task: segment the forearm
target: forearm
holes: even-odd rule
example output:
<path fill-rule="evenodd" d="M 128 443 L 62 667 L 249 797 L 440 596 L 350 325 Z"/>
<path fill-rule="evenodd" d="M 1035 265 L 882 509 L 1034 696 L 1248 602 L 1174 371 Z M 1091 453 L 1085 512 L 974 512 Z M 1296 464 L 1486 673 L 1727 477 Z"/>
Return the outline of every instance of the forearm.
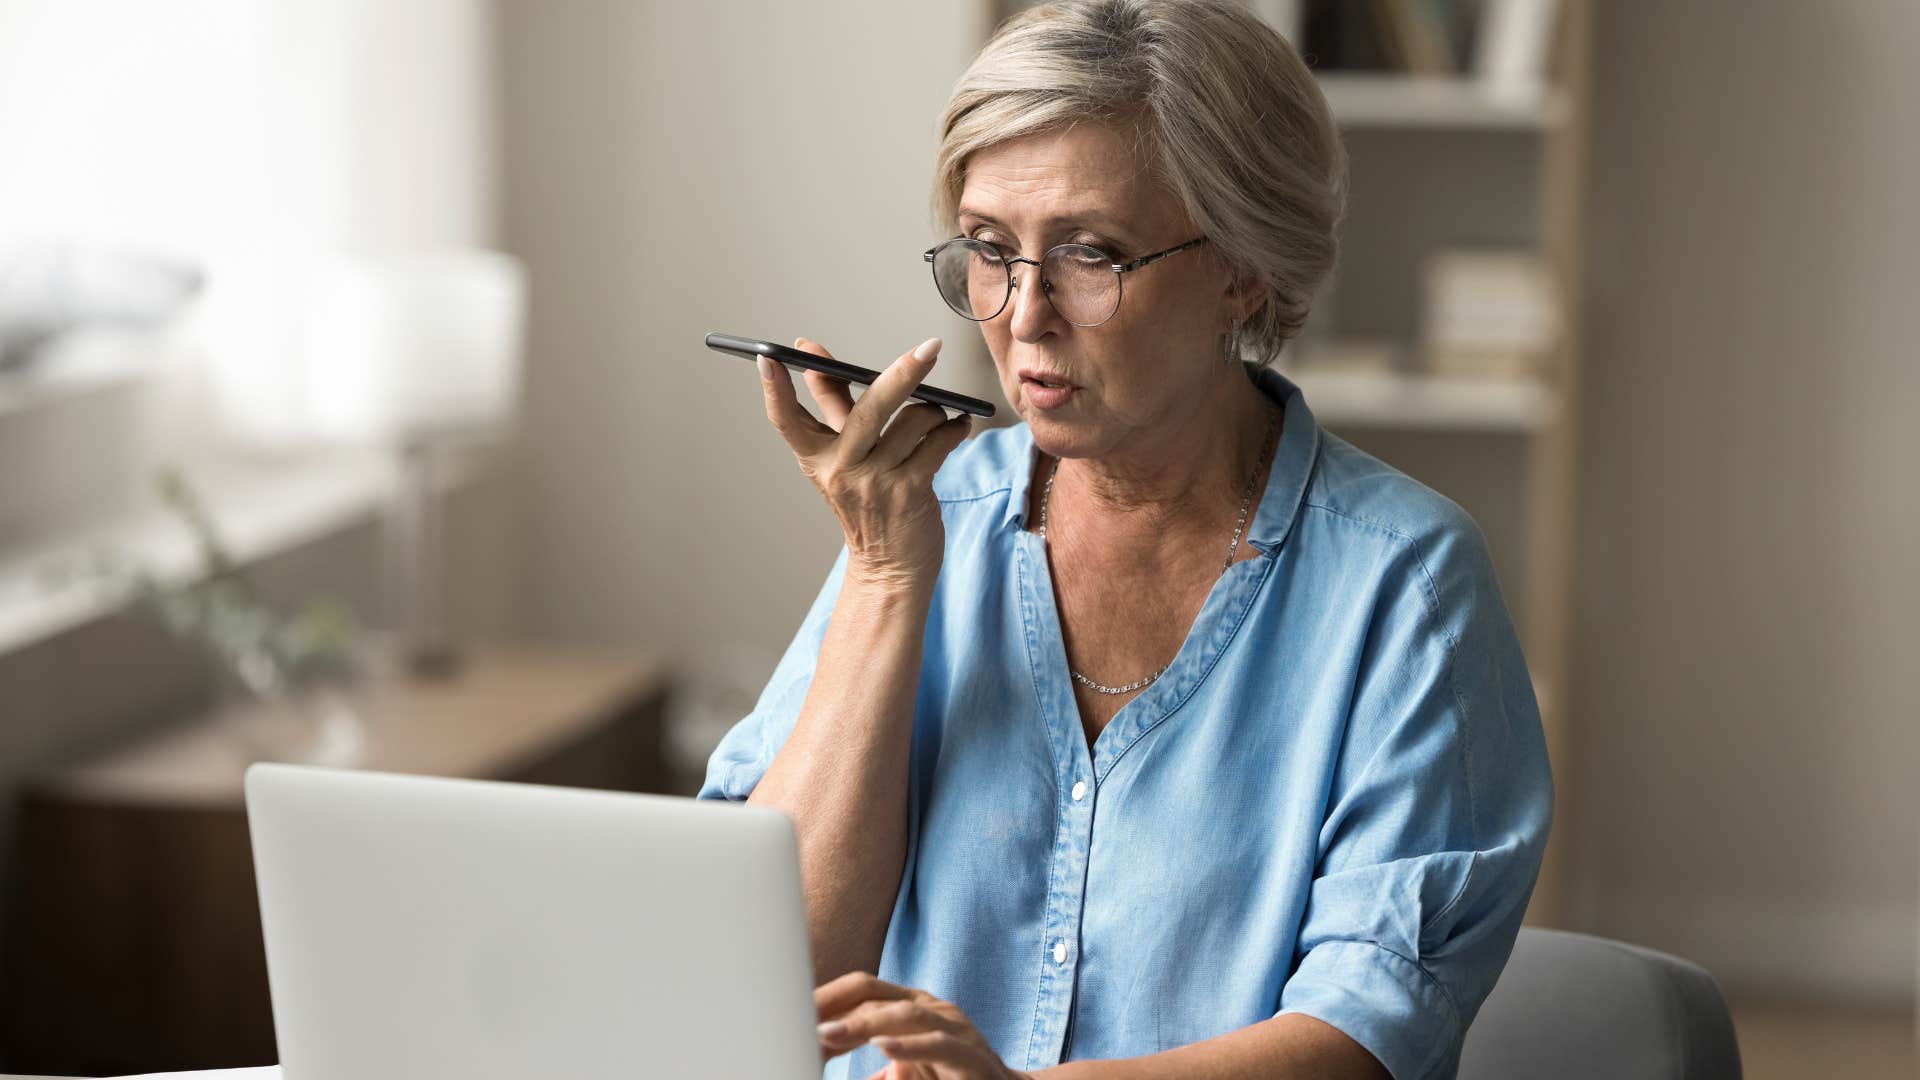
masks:
<path fill-rule="evenodd" d="M 875 971 L 905 861 L 907 768 L 931 589 L 867 582 L 848 575 L 822 642 L 810 687 L 792 733 L 747 801 L 777 807 L 791 815 L 796 827 L 816 985 L 852 970 Z"/>
<path fill-rule="evenodd" d="M 1029 1074 L 1037 1080 L 1278 1080 L 1293 1078 L 1320 1080 L 1386 1080 L 1388 1073 L 1370 1053 L 1336 1028 L 1303 1014 L 1286 1014 L 1204 1041 L 1156 1054 L 1123 1060 L 1071 1062 Z"/>

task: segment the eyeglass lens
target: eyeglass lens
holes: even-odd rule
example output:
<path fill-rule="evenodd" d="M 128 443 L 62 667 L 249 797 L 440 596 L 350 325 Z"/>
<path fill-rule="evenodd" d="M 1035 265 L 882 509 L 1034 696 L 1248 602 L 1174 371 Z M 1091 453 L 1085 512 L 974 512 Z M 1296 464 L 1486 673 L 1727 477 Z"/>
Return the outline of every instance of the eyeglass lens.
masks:
<path fill-rule="evenodd" d="M 1063 245 L 1046 252 L 1040 270 L 1048 298 L 1062 317 L 1077 325 L 1093 325 L 1107 320 L 1117 308 L 1121 291 L 1120 276 L 1113 270 L 1111 258 L 1097 249 L 1081 245 Z M 997 248 L 980 241 L 964 239 L 947 242 L 935 251 L 933 274 L 942 297 L 960 315 L 980 322 L 995 317 L 1006 306 L 1014 286 L 1008 263 Z M 1029 272 L 1034 268 L 1022 263 L 1018 272 Z"/>

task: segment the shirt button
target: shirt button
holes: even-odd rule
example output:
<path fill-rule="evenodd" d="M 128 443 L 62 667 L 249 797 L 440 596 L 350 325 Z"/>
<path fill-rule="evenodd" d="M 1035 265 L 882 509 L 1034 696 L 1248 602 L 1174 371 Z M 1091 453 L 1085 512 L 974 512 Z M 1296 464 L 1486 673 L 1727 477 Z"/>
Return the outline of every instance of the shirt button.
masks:
<path fill-rule="evenodd" d="M 1062 941 L 1055 944 L 1052 952 L 1053 958 L 1057 964 L 1064 964 L 1067 956 L 1067 945 Z"/>
<path fill-rule="evenodd" d="M 1075 783 L 1071 790 L 1071 799 L 1076 802 L 1083 800 L 1087 790 L 1087 785 L 1083 780 Z"/>

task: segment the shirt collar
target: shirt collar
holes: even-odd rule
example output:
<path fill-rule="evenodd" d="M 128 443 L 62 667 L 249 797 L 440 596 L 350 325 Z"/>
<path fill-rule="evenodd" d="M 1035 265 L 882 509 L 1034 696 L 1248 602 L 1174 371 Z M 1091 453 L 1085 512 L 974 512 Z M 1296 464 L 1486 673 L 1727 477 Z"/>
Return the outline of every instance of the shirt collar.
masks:
<path fill-rule="evenodd" d="M 1270 553 L 1284 541 L 1299 513 L 1321 445 L 1321 430 L 1297 385 L 1269 366 L 1254 369 L 1255 382 L 1273 400 L 1283 405 L 1282 430 L 1263 492 L 1247 531 L 1247 542 Z"/>
<path fill-rule="evenodd" d="M 1321 431 L 1296 384 L 1271 367 L 1250 367 L 1251 377 L 1269 398 L 1283 405 L 1282 431 L 1263 492 L 1246 533 L 1245 541 L 1270 553 L 1285 539 L 1298 514 L 1321 444 Z M 1020 425 L 1023 465 L 1017 466 L 1002 524 L 1019 531 L 1026 528 L 1025 515 L 1034 478 L 1035 455 L 1030 427 Z"/>

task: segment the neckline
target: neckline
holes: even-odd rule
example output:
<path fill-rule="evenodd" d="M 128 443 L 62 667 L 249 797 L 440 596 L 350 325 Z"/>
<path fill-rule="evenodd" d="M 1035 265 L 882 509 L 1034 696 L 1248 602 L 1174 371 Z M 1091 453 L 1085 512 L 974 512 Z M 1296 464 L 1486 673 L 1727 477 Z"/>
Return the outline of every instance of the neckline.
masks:
<path fill-rule="evenodd" d="M 1024 525 L 1028 494 L 1037 469 L 1037 454 L 1029 428 L 1019 425 L 1027 465 L 1015 473 L 1004 523 L 1018 532 L 1014 539 L 1027 629 L 1026 640 L 1032 676 L 1064 789 L 1081 769 L 1090 769 L 1098 784 L 1136 743 L 1174 714 L 1195 692 L 1235 639 L 1278 562 L 1274 556 L 1297 517 L 1321 443 L 1320 430 L 1296 385 L 1276 371 L 1247 367 L 1256 384 L 1283 407 L 1282 431 L 1260 502 L 1243 542 L 1260 550 L 1261 556 L 1236 562 L 1214 580 L 1207 597 L 1165 672 L 1121 706 L 1088 744 L 1065 648 L 1053 578 L 1042 539 Z"/>
<path fill-rule="evenodd" d="M 1243 364 L 1258 388 L 1282 408 L 1281 431 L 1261 494 L 1241 542 L 1269 556 L 1281 545 L 1296 519 L 1322 442 L 1322 432 L 1297 385 L 1274 368 Z M 1020 441 L 1022 465 L 1015 467 L 1002 526 L 1029 535 L 1027 509 L 1039 469 L 1038 452 L 1030 427 L 1023 422 L 1012 429 Z"/>
<path fill-rule="evenodd" d="M 1089 744 L 1074 687 L 1054 585 L 1045 547 L 1037 533 L 1020 530 L 1015 546 L 1027 632 L 1025 637 L 1033 679 L 1050 739 L 1054 742 L 1062 785 L 1070 784 L 1080 766 L 1090 768 L 1098 784 L 1135 743 L 1177 711 L 1198 688 L 1232 643 L 1276 564 L 1271 555 L 1236 562 L 1216 578 L 1173 658 L 1156 679 L 1122 704 Z"/>

